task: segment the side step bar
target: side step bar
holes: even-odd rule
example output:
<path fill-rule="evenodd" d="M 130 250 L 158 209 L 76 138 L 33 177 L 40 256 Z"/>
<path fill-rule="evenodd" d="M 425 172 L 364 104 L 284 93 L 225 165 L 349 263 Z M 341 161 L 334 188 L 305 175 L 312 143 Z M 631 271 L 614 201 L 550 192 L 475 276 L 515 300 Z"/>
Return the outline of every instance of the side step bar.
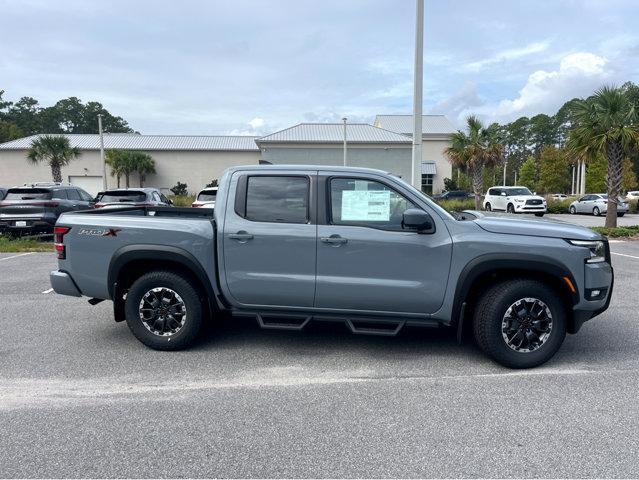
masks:
<path fill-rule="evenodd" d="M 310 321 L 313 318 L 310 316 L 302 317 L 294 315 L 286 315 L 278 314 L 275 320 L 271 320 L 260 313 L 256 313 L 255 315 L 260 327 L 264 329 L 298 330 L 302 330 Z"/>

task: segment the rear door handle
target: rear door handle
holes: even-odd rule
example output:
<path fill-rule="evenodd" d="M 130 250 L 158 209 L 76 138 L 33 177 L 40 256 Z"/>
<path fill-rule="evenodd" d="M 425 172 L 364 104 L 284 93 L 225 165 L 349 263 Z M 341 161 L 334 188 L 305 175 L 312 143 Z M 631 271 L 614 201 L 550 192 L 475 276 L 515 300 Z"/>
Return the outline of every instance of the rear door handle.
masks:
<path fill-rule="evenodd" d="M 253 239 L 253 235 L 248 233 L 245 231 L 238 231 L 237 233 L 228 235 L 228 238 L 232 239 L 237 240 L 243 243 L 249 240 Z"/>
<path fill-rule="evenodd" d="M 340 237 L 342 236 L 336 235 L 332 235 L 329 237 L 322 237 L 320 238 L 321 242 L 328 244 L 335 245 L 340 245 L 345 244 L 349 241 L 345 238 Z"/>

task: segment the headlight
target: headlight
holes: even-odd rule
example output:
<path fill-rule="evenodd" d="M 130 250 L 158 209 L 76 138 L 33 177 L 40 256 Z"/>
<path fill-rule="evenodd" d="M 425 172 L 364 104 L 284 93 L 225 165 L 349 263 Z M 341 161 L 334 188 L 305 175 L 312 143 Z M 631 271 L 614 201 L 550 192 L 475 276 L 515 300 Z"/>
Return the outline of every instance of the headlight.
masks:
<path fill-rule="evenodd" d="M 513 200 L 517 203 L 521 203 L 525 201 L 526 200 L 520 199 L 515 199 Z"/>
<path fill-rule="evenodd" d="M 603 241 L 593 241 L 571 240 L 567 240 L 573 245 L 588 248 L 590 251 L 590 258 L 585 261 L 588 263 L 597 263 L 606 261 L 606 257 L 605 246 Z"/>

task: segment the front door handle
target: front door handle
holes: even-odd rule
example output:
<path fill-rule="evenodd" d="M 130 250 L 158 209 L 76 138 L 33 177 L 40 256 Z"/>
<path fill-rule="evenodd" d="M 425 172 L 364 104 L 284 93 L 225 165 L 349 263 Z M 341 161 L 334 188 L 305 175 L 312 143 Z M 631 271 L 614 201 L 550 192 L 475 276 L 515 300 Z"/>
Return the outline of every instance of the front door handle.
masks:
<path fill-rule="evenodd" d="M 253 235 L 248 233 L 245 231 L 241 230 L 234 234 L 230 234 L 229 233 L 228 238 L 240 241 L 241 243 L 245 243 L 249 240 L 253 239 Z"/>
<path fill-rule="evenodd" d="M 346 244 L 348 240 L 338 235 L 332 235 L 329 237 L 322 237 L 320 238 L 321 242 L 332 245 L 339 245 Z"/>

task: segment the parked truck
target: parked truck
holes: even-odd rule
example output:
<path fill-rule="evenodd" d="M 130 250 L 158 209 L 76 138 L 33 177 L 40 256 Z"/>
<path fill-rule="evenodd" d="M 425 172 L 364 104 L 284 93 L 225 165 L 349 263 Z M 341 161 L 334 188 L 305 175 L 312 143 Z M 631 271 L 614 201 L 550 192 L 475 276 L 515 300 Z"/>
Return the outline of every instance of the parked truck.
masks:
<path fill-rule="evenodd" d="M 374 169 L 309 166 L 247 166 L 228 169 L 220 180 L 215 209 L 140 207 L 62 214 L 54 230 L 59 269 L 51 273 L 51 285 L 58 294 L 90 297 L 90 303 L 112 300 L 115 320 L 124 321 L 139 340 L 153 349 L 174 350 L 188 347 L 195 340 L 203 323 L 222 315 L 254 317 L 261 327 L 300 330 L 313 321 L 342 321 L 356 334 L 396 335 L 404 326 L 453 327 L 459 336 L 470 330 L 480 347 L 499 364 L 514 368 L 534 367 L 550 359 L 560 347 L 567 333 L 576 333 L 584 322 L 607 309 L 612 294 L 613 272 L 607 239 L 588 229 L 548 220 L 490 217 L 480 213 L 451 214 L 398 177 Z"/>

